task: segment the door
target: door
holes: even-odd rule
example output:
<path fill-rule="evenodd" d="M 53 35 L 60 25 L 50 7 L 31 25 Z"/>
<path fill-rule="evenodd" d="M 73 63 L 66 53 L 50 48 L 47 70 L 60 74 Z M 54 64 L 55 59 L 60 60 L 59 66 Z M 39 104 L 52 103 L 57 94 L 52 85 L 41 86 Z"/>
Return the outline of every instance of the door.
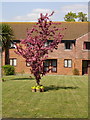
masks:
<path fill-rule="evenodd" d="M 86 74 L 90 74 L 90 60 L 83 60 L 82 63 L 82 75 Z"/>
<path fill-rule="evenodd" d="M 90 75 L 90 59 L 88 62 L 88 75 Z"/>

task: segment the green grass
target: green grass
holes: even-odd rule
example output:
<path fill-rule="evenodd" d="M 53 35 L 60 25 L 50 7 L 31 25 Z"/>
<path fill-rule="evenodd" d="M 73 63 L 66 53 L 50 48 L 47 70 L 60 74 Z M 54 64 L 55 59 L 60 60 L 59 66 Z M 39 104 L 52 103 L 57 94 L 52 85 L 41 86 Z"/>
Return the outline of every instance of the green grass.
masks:
<path fill-rule="evenodd" d="M 45 85 L 46 91 L 42 93 L 32 93 L 31 91 L 31 87 L 35 85 L 36 85 L 34 78 L 30 80 L 28 75 L 24 75 L 20 76 L 7 76 L 3 78 L 7 81 L 4 81 L 2 86 L 3 90 L 2 98 L 3 103 L 2 106 L 3 118 L 9 118 L 7 117 L 16 118 L 87 118 L 88 116 L 88 77 L 86 76 L 44 76 L 41 81 L 41 84 Z"/>

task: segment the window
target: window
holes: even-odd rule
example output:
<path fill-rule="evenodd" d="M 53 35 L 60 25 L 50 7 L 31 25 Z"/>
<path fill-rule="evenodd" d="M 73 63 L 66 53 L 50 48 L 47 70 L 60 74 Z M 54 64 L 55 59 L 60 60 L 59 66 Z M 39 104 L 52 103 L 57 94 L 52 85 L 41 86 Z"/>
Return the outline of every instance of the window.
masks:
<path fill-rule="evenodd" d="M 90 50 L 90 42 L 84 42 L 83 49 Z"/>
<path fill-rule="evenodd" d="M 57 68 L 56 67 L 52 67 L 51 72 L 56 72 L 57 70 Z"/>
<path fill-rule="evenodd" d="M 46 60 L 44 63 L 44 70 L 45 72 L 49 70 L 50 62 L 50 60 Z"/>
<path fill-rule="evenodd" d="M 12 42 L 10 48 L 16 48 L 16 45 L 13 43 Z"/>
<path fill-rule="evenodd" d="M 26 66 L 29 67 L 30 67 L 30 63 L 26 62 Z"/>
<path fill-rule="evenodd" d="M 10 65 L 15 66 L 17 65 L 17 59 L 15 58 L 11 58 L 10 61 Z"/>
<path fill-rule="evenodd" d="M 70 42 L 65 42 L 65 49 L 72 49 L 72 43 Z"/>
<path fill-rule="evenodd" d="M 72 67 L 72 60 L 71 60 L 67 59 L 69 60 L 64 60 L 64 67 L 70 67 L 68 68 Z"/>
<path fill-rule="evenodd" d="M 51 60 L 51 72 L 57 72 L 57 60 L 53 60 L 55 59 Z"/>
<path fill-rule="evenodd" d="M 49 70 L 49 67 L 44 67 L 44 70 L 45 72 Z"/>
<path fill-rule="evenodd" d="M 45 61 L 44 64 L 44 71 L 49 71 L 47 70 L 51 69 L 51 72 L 57 72 L 57 60 L 55 59 L 49 59 Z"/>
<path fill-rule="evenodd" d="M 49 45 L 48 44 L 46 41 L 45 46 L 45 47 Z"/>
<path fill-rule="evenodd" d="M 53 41 L 54 40 L 48 40 L 45 44 L 45 46 L 49 46 Z"/>

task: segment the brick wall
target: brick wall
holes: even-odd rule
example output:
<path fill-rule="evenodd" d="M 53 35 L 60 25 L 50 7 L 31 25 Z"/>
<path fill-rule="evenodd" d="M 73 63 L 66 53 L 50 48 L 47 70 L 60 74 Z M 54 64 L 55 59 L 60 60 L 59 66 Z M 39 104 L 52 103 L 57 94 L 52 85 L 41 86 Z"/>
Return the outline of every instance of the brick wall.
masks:
<path fill-rule="evenodd" d="M 79 71 L 81 76 L 82 74 L 82 60 L 90 60 L 89 56 L 88 56 L 90 52 L 90 51 L 86 50 L 83 50 L 83 43 L 84 41 L 88 41 L 88 34 L 85 35 L 80 37 L 81 38 L 76 39 L 76 42 L 75 46 L 73 43 L 73 46 L 71 50 L 65 50 L 64 43 L 59 44 L 58 49 L 53 51 L 52 54 L 50 51 L 48 59 L 57 59 L 57 73 L 53 73 L 54 74 L 63 75 L 71 75 L 74 73 L 72 72 L 74 68 L 77 68 Z M 27 67 L 26 64 L 25 59 L 18 55 L 14 52 L 16 50 L 14 49 L 10 49 L 10 58 L 17 58 L 17 67 L 16 65 L 15 69 L 17 73 L 21 73 L 25 72 L 26 73 L 30 73 L 30 67 Z M 65 68 L 64 65 L 64 59 L 71 59 L 72 61 L 72 67 L 70 68 Z M 3 65 L 5 60 L 4 59 L 5 57 L 3 52 Z M 49 74 L 53 74 L 51 73 L 49 73 Z"/>

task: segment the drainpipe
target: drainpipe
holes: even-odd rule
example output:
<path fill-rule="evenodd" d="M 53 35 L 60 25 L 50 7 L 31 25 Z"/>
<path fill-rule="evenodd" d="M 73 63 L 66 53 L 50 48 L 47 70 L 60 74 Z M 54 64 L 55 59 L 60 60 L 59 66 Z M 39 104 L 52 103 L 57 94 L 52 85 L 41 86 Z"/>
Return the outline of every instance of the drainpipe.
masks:
<path fill-rule="evenodd" d="M 74 68 L 75 70 L 76 64 L 75 66 L 76 60 L 76 40 L 75 42 L 75 57 Z"/>

